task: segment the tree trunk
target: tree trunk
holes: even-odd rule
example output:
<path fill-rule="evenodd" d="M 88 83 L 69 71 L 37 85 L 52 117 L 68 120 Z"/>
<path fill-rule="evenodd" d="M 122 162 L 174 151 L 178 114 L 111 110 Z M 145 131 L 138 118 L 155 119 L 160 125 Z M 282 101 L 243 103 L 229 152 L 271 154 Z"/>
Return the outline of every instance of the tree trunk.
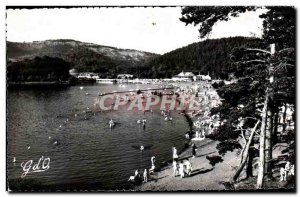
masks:
<path fill-rule="evenodd" d="M 245 156 L 243 156 L 244 158 L 243 162 L 241 164 L 233 177 L 233 181 L 236 181 L 243 169 L 247 161 L 248 156 L 249 152 L 249 150 L 254 134 L 260 122 L 259 119 L 256 124 L 252 130 L 248 141 L 245 149 Z"/>
<path fill-rule="evenodd" d="M 241 154 L 240 164 L 238 165 L 241 165 L 243 161 L 243 157 L 244 153 L 247 143 L 247 141 L 244 134 L 242 129 L 241 128 L 241 133 L 245 143 L 243 147 L 240 156 Z"/>
<path fill-rule="evenodd" d="M 272 139 L 273 145 L 277 144 L 278 140 L 277 133 L 278 135 L 278 121 L 279 117 L 278 113 L 279 113 L 278 107 L 277 106 L 275 113 L 274 119 L 273 122 L 274 120 L 273 127 L 273 132 L 272 136 L 273 135 Z"/>
<path fill-rule="evenodd" d="M 271 111 L 268 111 L 267 114 L 268 114 L 267 119 L 266 129 L 265 142 L 265 161 L 264 172 L 267 178 L 270 179 L 272 178 L 272 171 L 270 163 L 272 159 L 272 143 L 271 139 L 272 135 L 272 119 L 273 115 Z"/>
<path fill-rule="evenodd" d="M 286 127 L 286 115 L 287 107 L 287 103 L 285 103 L 284 106 L 283 120 L 283 128 L 282 132 L 285 133 Z"/>
<path fill-rule="evenodd" d="M 246 171 L 246 178 L 251 177 L 253 177 L 253 160 L 255 156 L 255 149 L 254 147 L 250 147 L 249 152 L 248 161 L 248 165 Z"/>
<path fill-rule="evenodd" d="M 257 184 L 257 189 L 261 189 L 263 186 L 264 173 L 265 159 L 265 139 L 266 131 L 267 113 L 267 108 L 269 96 L 269 91 L 267 87 L 267 89 L 262 114 L 262 122 L 260 136 L 260 140 L 259 159 L 258 173 Z"/>

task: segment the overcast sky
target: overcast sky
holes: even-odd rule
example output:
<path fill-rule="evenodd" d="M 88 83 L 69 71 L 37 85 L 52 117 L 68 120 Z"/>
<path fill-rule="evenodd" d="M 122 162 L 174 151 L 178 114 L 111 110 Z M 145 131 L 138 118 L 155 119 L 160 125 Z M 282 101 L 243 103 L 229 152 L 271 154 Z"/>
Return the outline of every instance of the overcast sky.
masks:
<path fill-rule="evenodd" d="M 185 26 L 185 24 L 178 19 L 181 17 L 181 7 L 157 8 L 147 7 L 149 8 L 83 8 L 59 9 L 7 10 L 7 40 L 12 41 L 21 42 L 38 41 L 50 39 L 71 39 L 103 45 L 129 49 L 134 49 L 162 54 L 189 44 L 200 41 L 198 32 L 199 26 L 195 27 L 191 25 Z M 220 22 L 214 27 L 210 38 L 216 38 L 238 36 L 250 36 L 253 32 L 260 38 L 262 31 L 262 21 L 258 16 L 262 11 L 243 13 L 239 18 L 235 18 L 227 22 Z"/>

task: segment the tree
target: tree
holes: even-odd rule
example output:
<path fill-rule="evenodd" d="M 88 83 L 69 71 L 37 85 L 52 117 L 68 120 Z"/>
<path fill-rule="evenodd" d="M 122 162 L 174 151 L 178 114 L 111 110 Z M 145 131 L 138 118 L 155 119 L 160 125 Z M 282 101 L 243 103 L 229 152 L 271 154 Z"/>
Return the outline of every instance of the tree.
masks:
<path fill-rule="evenodd" d="M 241 154 L 240 166 L 232 179 L 236 180 L 247 162 L 247 157 L 252 157 L 254 154 L 248 154 L 249 147 L 255 132 L 259 135 L 260 155 L 259 169 L 257 183 L 257 188 L 262 188 L 265 174 L 269 175 L 271 171 L 270 164 L 272 157 L 272 140 L 276 132 L 276 119 L 274 115 L 285 102 L 294 105 L 295 99 L 295 56 L 294 52 L 295 40 L 295 10 L 291 7 L 267 7 L 268 11 L 260 16 L 263 20 L 263 36 L 265 45 L 258 47 L 238 47 L 233 50 L 231 54 L 232 65 L 235 69 L 234 74 L 239 77 L 238 82 L 220 87 L 217 91 L 220 97 L 224 99 L 222 105 L 216 108 L 211 110 L 212 114 L 220 113 L 220 118 L 226 122 L 222 127 L 219 127 L 213 138 L 221 140 L 222 145 L 227 141 L 236 139 L 239 131 L 244 138 L 245 144 Z M 236 17 L 241 13 L 256 10 L 257 7 L 186 7 L 182 9 L 182 17 L 180 20 L 188 24 L 201 25 L 199 30 L 201 39 L 206 36 L 212 31 L 213 25 L 219 21 L 227 21 L 232 17 Z M 276 41 L 276 53 L 272 54 L 268 45 Z M 247 141 L 245 135 L 248 131 L 249 136 Z M 259 128 L 258 126 L 259 120 L 261 123 Z M 249 158 L 248 163 L 253 160 Z M 252 162 L 247 164 L 251 166 Z"/>
<path fill-rule="evenodd" d="M 184 7 L 181 12 L 182 16 L 180 19 L 182 22 L 186 23 L 186 25 L 190 24 L 194 24 L 195 26 L 199 24 L 201 25 L 199 30 L 200 36 L 200 38 L 203 38 L 211 33 L 212 29 L 213 26 L 219 21 L 227 21 L 231 19 L 233 17 L 238 17 L 241 13 L 245 13 L 247 11 L 254 11 L 258 8 L 257 7 L 251 6 L 206 6 L 202 7 Z"/>

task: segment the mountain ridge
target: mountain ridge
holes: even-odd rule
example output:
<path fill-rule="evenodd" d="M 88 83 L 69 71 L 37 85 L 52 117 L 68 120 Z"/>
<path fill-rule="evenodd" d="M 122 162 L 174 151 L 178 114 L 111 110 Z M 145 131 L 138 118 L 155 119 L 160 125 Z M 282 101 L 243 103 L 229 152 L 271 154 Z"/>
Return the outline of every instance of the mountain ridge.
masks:
<path fill-rule="evenodd" d="M 7 52 L 8 64 L 15 61 L 21 61 L 25 59 L 32 59 L 37 56 L 40 57 L 47 56 L 55 58 L 60 58 L 65 61 L 70 63 L 71 67 L 76 68 L 78 72 L 95 72 L 100 74 L 100 77 L 116 77 L 117 74 L 124 73 L 132 74 L 137 77 L 150 78 L 170 78 L 182 71 L 190 71 L 196 73 L 206 74 L 210 73 L 213 78 L 227 78 L 232 69 L 232 63 L 230 59 L 230 55 L 233 48 L 245 46 L 258 46 L 262 44 L 262 40 L 258 38 L 244 37 L 234 37 L 215 39 L 209 39 L 202 41 L 193 43 L 166 53 L 162 55 L 131 49 L 121 49 L 114 47 L 106 46 L 78 41 L 71 39 L 63 39 L 39 41 L 20 43 L 7 41 Z"/>
<path fill-rule="evenodd" d="M 27 42 L 22 42 L 24 43 L 7 41 L 7 57 L 9 62 L 21 61 L 25 59 L 32 59 L 37 56 L 41 57 L 45 56 L 61 58 L 65 61 L 70 62 L 74 68 L 81 72 L 87 71 L 103 73 L 104 76 L 110 73 L 123 72 L 129 71 L 130 72 L 138 72 L 137 68 L 143 65 L 150 58 L 158 56 L 158 54 L 131 49 L 120 49 L 115 47 L 99 45 L 92 43 L 87 43 L 70 39 L 58 39 L 56 40 L 51 40 Z"/>

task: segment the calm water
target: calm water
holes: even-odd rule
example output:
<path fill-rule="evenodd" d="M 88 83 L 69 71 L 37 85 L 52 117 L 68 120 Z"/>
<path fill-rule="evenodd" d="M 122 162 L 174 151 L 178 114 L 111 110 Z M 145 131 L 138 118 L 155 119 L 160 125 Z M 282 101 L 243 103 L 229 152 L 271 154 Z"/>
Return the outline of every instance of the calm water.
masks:
<path fill-rule="evenodd" d="M 114 85 L 90 85 L 81 90 L 78 85 L 62 90 L 9 90 L 7 94 L 7 157 L 8 179 L 19 179 L 23 171 L 20 164 L 32 159 L 36 164 L 41 156 L 51 158 L 50 169 L 44 172 L 29 173 L 24 179 L 31 179 L 41 185 L 55 185 L 59 189 L 65 189 L 70 186 L 79 185 L 83 187 L 93 186 L 94 189 L 120 189 L 129 187 L 128 179 L 130 175 L 134 175 L 136 168 L 141 170 L 151 167 L 150 157 L 156 155 L 156 163 L 158 168 L 162 161 L 170 160 L 172 155 L 172 146 L 176 146 L 179 150 L 183 148 L 185 140 L 184 134 L 188 129 L 188 125 L 184 117 L 174 112 L 172 113 L 173 121 L 164 121 L 158 108 L 154 109 L 154 113 L 137 111 L 129 111 L 124 108 L 118 111 L 96 112 L 94 104 L 99 92 L 111 92 L 115 90 L 144 89 L 158 86 L 152 85 L 128 85 L 124 88 Z M 136 123 L 138 119 L 147 118 L 147 125 L 145 129 Z M 111 131 L 108 124 L 111 117 L 118 123 Z M 141 151 L 133 147 L 141 145 L 150 146 L 150 149 Z M 84 111 L 89 111 L 84 118 Z M 17 158 L 14 165 L 13 157 Z M 59 143 L 54 144 L 55 140 Z"/>

